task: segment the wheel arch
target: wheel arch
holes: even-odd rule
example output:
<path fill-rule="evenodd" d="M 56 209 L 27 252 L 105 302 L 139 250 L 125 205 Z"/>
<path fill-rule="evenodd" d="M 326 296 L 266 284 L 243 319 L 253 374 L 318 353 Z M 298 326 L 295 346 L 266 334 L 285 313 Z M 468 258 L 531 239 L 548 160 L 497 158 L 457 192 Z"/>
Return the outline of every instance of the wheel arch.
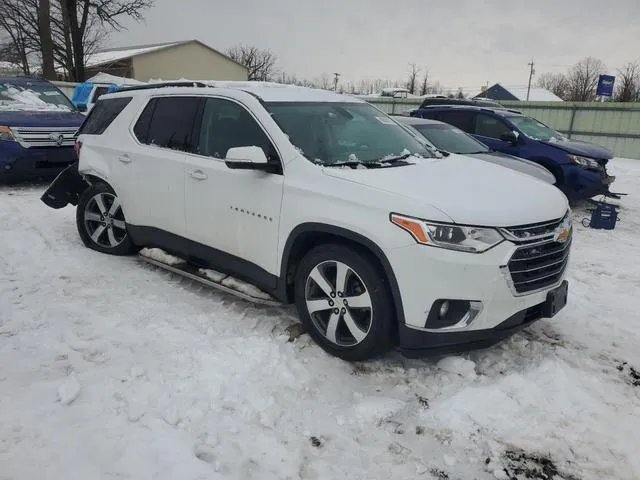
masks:
<path fill-rule="evenodd" d="M 398 283 L 390 263 L 382 249 L 374 242 L 365 236 L 347 229 L 328 224 L 318 223 L 305 223 L 297 226 L 289 235 L 283 250 L 280 275 L 279 297 L 289 302 L 293 302 L 293 281 L 297 267 L 306 252 L 316 246 L 329 243 L 339 243 L 354 246 L 372 257 L 388 281 L 397 319 L 400 324 L 405 322 L 402 300 Z"/>

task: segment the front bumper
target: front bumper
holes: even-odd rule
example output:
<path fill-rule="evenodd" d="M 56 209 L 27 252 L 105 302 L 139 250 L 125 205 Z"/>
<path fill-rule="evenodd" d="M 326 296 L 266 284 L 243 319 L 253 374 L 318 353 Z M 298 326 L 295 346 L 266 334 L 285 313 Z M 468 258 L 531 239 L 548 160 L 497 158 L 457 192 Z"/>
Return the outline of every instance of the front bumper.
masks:
<path fill-rule="evenodd" d="M 615 176 L 609 176 L 604 167 L 601 171 L 585 169 L 576 165 L 569 165 L 565 167 L 564 176 L 565 180 L 563 185 L 560 186 L 563 192 L 571 200 L 579 200 L 591 198 L 595 196 L 603 195 L 608 193 L 610 185 L 615 181 Z"/>
<path fill-rule="evenodd" d="M 440 350 L 464 350 L 490 345 L 509 336 L 515 331 L 547 315 L 544 310 L 549 292 L 564 284 L 566 268 L 555 283 L 530 293 L 520 294 L 514 291 L 507 265 L 519 245 L 506 241 L 483 254 L 472 254 L 419 245 L 414 245 L 390 250 L 386 253 L 395 273 L 402 299 L 405 321 L 399 328 L 400 349 L 407 351 L 434 352 Z M 441 299 L 466 301 L 483 305 L 469 323 L 462 322 L 453 328 L 434 329 L 427 321 L 433 306 Z"/>
<path fill-rule="evenodd" d="M 44 147 L 24 148 L 18 142 L 0 141 L 0 180 L 8 180 L 15 181 L 24 180 L 42 177 L 53 177 L 75 161 L 75 152 L 73 147 Z"/>
<path fill-rule="evenodd" d="M 413 358 L 449 354 L 490 347 L 506 339 L 522 329 L 529 326 L 539 319 L 552 317 L 559 311 L 551 307 L 552 301 L 548 298 L 546 301 L 518 312 L 491 329 L 473 330 L 449 333 L 435 333 L 415 329 L 402 324 L 399 328 L 399 336 L 400 350 L 406 357 Z M 557 289 L 563 291 L 565 303 L 568 285 L 565 279 Z"/>

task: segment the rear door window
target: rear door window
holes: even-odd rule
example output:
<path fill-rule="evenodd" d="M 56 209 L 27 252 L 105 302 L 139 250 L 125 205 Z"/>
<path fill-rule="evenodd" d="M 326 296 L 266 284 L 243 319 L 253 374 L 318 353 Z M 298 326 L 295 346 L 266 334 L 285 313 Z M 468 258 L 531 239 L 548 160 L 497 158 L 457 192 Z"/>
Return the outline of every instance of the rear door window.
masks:
<path fill-rule="evenodd" d="M 495 116 L 479 113 L 476 117 L 474 133 L 477 135 L 496 139 L 500 139 L 502 135 L 511 131 L 504 121 Z"/>
<path fill-rule="evenodd" d="M 142 143 L 159 147 L 188 152 L 193 151 L 194 137 L 195 126 L 197 115 L 201 102 L 201 97 L 174 96 L 176 97 L 162 97 L 151 100 L 139 118 L 134 128 L 134 132 L 138 140 Z"/>
<path fill-rule="evenodd" d="M 98 101 L 88 115 L 83 124 L 80 128 L 78 134 L 101 135 L 117 117 L 122 111 L 131 101 L 133 97 L 121 97 L 117 98 L 105 99 Z"/>
<path fill-rule="evenodd" d="M 473 133 L 475 112 L 451 110 L 449 111 L 442 111 L 437 115 L 436 119 L 454 126 L 468 133 Z"/>

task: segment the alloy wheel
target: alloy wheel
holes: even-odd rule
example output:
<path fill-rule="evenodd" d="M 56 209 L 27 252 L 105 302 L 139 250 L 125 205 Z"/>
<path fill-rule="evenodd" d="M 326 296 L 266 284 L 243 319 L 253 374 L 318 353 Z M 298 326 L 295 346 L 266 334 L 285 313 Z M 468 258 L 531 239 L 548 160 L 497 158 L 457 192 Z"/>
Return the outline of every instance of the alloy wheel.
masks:
<path fill-rule="evenodd" d="M 315 266 L 308 274 L 305 287 L 305 300 L 308 312 L 314 325 L 321 334 L 334 344 L 344 347 L 351 347 L 360 343 L 365 339 L 371 328 L 373 316 L 373 307 L 371 298 L 366 286 L 358 274 L 350 266 L 338 261 L 325 261 Z"/>
<path fill-rule="evenodd" d="M 127 236 L 125 221 L 120 202 L 118 198 L 112 193 L 100 192 L 95 195 L 87 202 L 84 213 L 84 220 L 85 228 L 89 236 L 94 243 L 105 248 L 114 248 L 121 244 Z"/>

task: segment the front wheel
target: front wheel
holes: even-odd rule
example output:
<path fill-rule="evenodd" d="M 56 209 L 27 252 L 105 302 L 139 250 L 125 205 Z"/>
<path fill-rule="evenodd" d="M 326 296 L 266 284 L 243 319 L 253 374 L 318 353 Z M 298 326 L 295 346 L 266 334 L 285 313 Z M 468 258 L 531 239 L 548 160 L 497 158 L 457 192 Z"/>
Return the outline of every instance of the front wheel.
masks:
<path fill-rule="evenodd" d="M 345 360 L 354 361 L 365 360 L 386 352 L 392 346 L 393 330 L 396 322 L 391 297 L 385 276 L 374 265 L 370 258 L 354 249 L 341 245 L 328 244 L 317 247 L 305 255 L 298 268 L 295 280 L 295 292 L 296 306 L 302 322 L 312 338 L 327 352 Z"/>
<path fill-rule="evenodd" d="M 115 255 L 126 255 L 134 252 L 135 248 L 131 241 L 126 228 L 125 218 L 120 201 L 113 190 L 107 185 L 103 183 L 98 183 L 86 189 L 79 199 L 76 211 L 76 221 L 78 232 L 85 246 L 100 252 Z"/>

